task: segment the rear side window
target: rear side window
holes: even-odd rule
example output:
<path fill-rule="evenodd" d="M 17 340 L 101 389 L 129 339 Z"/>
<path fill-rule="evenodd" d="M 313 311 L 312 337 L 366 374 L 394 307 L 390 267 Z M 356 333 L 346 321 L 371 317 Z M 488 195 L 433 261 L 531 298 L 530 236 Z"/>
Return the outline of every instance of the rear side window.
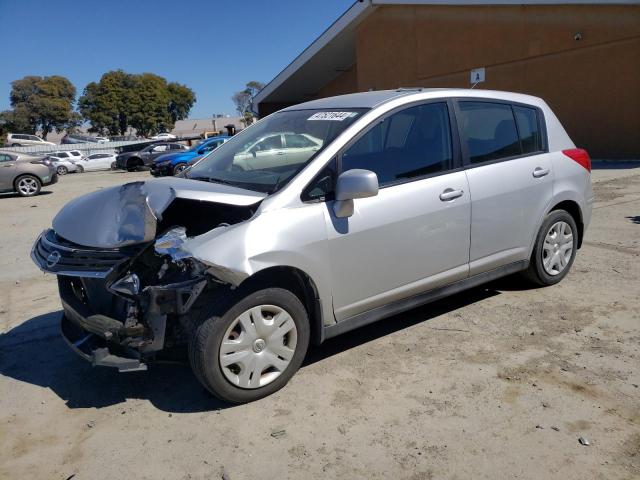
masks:
<path fill-rule="evenodd" d="M 514 106 L 513 108 L 519 133 L 523 154 L 539 152 L 543 150 L 542 136 L 541 133 L 537 110 L 533 108 L 518 106 Z"/>
<path fill-rule="evenodd" d="M 373 171 L 377 174 L 380 186 L 384 186 L 396 182 L 449 170 L 452 164 L 452 147 L 449 117 L 447 105 L 443 103 L 433 103 L 407 108 L 384 119 L 356 141 L 342 156 L 342 171 L 353 169 L 365 169 Z"/>
<path fill-rule="evenodd" d="M 511 106 L 506 104 L 484 102 L 462 101 L 459 104 L 462 141 L 466 143 L 469 159 L 472 164 L 516 156 L 521 154 L 519 138 Z"/>

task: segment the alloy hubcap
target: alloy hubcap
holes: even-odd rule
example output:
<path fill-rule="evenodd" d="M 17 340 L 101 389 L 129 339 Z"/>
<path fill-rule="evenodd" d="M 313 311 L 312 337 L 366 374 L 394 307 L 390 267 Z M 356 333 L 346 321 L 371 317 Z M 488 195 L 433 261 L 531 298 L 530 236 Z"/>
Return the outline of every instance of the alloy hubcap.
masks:
<path fill-rule="evenodd" d="M 226 379 L 231 383 L 241 388 L 252 389 L 262 387 L 272 382 L 286 370 L 294 356 L 297 343 L 297 330 L 294 322 L 290 314 L 280 307 L 272 305 L 260 305 L 244 312 L 233 321 L 225 333 L 224 337 L 219 349 L 219 360 L 222 371 Z"/>
<path fill-rule="evenodd" d="M 560 274 L 567 266 L 571 259 L 573 248 L 573 234 L 570 225 L 564 221 L 560 221 L 553 224 L 546 235 L 543 246 L 542 255 L 543 266 L 545 270 L 549 275 L 554 276 Z"/>
<path fill-rule="evenodd" d="M 30 178 L 26 178 L 21 180 L 18 184 L 18 188 L 21 193 L 25 195 L 31 195 L 37 191 L 37 184 L 35 180 Z"/>

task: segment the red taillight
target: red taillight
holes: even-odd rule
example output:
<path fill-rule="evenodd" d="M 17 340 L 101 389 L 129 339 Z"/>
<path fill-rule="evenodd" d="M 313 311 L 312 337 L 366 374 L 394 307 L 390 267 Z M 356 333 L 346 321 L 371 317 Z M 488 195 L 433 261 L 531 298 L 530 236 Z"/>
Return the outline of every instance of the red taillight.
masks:
<path fill-rule="evenodd" d="M 587 151 L 583 149 L 573 149 L 563 150 L 563 154 L 564 154 L 570 158 L 575 161 L 583 167 L 588 171 L 591 172 L 591 160 L 589 155 Z"/>

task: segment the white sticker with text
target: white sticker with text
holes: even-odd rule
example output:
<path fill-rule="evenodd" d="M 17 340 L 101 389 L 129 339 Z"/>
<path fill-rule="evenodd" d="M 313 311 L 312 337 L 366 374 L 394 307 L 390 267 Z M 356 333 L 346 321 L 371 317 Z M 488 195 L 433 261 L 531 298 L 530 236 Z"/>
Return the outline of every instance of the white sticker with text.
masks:
<path fill-rule="evenodd" d="M 357 115 L 357 112 L 330 111 L 326 111 L 324 112 L 317 112 L 307 119 L 309 120 L 313 120 L 336 121 L 342 121 L 346 119 Z"/>

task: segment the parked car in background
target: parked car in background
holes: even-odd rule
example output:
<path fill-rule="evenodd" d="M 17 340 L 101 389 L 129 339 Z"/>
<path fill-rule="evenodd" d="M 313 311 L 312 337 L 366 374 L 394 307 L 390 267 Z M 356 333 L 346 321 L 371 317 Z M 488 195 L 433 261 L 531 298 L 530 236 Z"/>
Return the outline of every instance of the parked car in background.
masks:
<path fill-rule="evenodd" d="M 70 150 L 65 152 L 68 153 L 70 160 L 71 160 L 77 163 L 78 162 L 85 159 L 86 157 L 83 153 L 78 150 Z"/>
<path fill-rule="evenodd" d="M 83 159 L 77 163 L 78 168 L 82 167 L 84 171 L 90 171 L 109 170 L 113 168 L 115 164 L 117 155 L 113 153 L 95 153 Z"/>
<path fill-rule="evenodd" d="M 154 160 L 151 166 L 151 174 L 154 176 L 164 176 L 177 175 L 187 168 L 190 162 L 195 162 L 227 141 L 231 137 L 225 136 L 219 136 L 215 137 L 211 137 L 197 145 L 186 151 L 174 152 L 161 155 Z"/>
<path fill-rule="evenodd" d="M 20 134 L 8 133 L 6 139 L 6 145 L 14 147 L 17 146 L 55 146 L 55 143 L 46 141 L 39 137 L 35 135 L 29 134 Z"/>
<path fill-rule="evenodd" d="M 71 155 L 67 152 L 63 151 L 64 152 L 55 152 L 50 154 L 46 157 L 51 161 L 57 172 L 61 176 L 66 174 L 71 173 L 77 172 L 82 173 L 83 169 L 81 168 L 79 169 L 77 164 L 73 160 Z"/>
<path fill-rule="evenodd" d="M 264 165 L 264 161 L 270 161 L 276 166 L 300 163 L 301 159 L 308 158 L 322 147 L 323 141 L 306 133 L 285 132 L 266 135 L 257 139 L 253 139 L 245 143 L 235 155 L 234 160 L 237 164 L 246 170 L 253 169 L 256 164 Z"/>
<path fill-rule="evenodd" d="M 165 140 L 163 141 L 174 140 L 178 138 L 174 135 L 169 133 L 160 133 L 150 138 L 153 140 Z"/>
<path fill-rule="evenodd" d="M 0 191 L 7 192 L 13 191 L 24 197 L 30 197 L 39 194 L 42 186 L 56 183 L 58 178 L 56 171 L 51 162 L 45 158 L 37 157 L 21 154 L 4 152 L 0 152 Z"/>
<path fill-rule="evenodd" d="M 89 135 L 81 134 L 66 134 L 61 140 L 60 144 L 73 144 L 94 143 L 99 143 L 97 137 Z"/>
<path fill-rule="evenodd" d="M 106 143 L 110 142 L 109 138 L 98 136 L 95 138 L 98 144 L 99 143 Z"/>
<path fill-rule="evenodd" d="M 187 146 L 177 143 L 154 143 L 147 146 L 138 151 L 133 151 L 122 153 L 117 156 L 116 164 L 117 168 L 129 171 L 134 171 L 144 167 L 151 166 L 154 160 L 161 155 L 170 152 L 177 152 L 189 150 Z"/>

